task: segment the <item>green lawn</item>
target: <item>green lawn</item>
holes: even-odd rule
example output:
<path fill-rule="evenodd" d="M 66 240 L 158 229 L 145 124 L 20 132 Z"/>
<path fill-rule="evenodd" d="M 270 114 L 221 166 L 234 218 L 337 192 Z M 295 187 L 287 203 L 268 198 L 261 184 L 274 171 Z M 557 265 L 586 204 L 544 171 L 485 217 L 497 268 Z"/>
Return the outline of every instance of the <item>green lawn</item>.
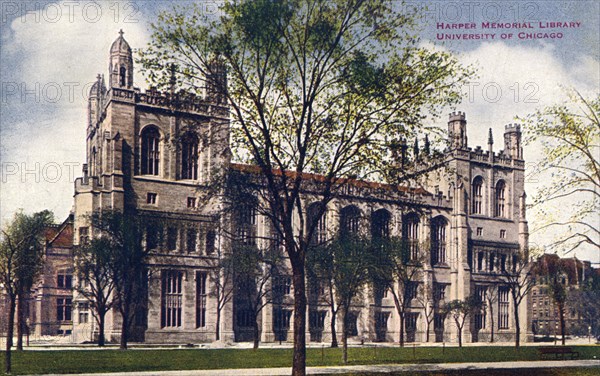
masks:
<path fill-rule="evenodd" d="M 292 349 L 260 349 L 256 351 L 249 349 L 176 349 L 169 350 L 143 349 L 131 349 L 126 351 L 112 350 L 26 351 L 13 354 L 13 374 L 67 373 L 172 370 L 201 369 L 282 367 L 291 366 Z M 527 346 L 517 350 L 513 347 L 466 347 L 461 349 L 454 347 L 444 349 L 439 347 L 373 348 L 349 348 L 349 364 L 420 363 L 463 362 L 484 362 L 526 360 L 539 360 L 536 348 Z M 309 348 L 307 358 L 307 366 L 341 365 L 341 349 L 323 348 Z M 580 359 L 600 358 L 600 346 L 572 346 L 577 348 L 580 354 Z M 0 364 L 3 370 L 3 356 L 0 356 Z"/>

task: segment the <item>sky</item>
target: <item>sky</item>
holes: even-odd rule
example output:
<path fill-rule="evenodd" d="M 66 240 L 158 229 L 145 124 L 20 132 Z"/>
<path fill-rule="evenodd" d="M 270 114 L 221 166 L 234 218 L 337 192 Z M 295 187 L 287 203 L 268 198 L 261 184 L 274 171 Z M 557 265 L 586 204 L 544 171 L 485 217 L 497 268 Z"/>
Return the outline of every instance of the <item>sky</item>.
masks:
<path fill-rule="evenodd" d="M 85 156 L 86 101 L 88 92 L 98 73 L 107 74 L 109 48 L 121 28 L 133 49 L 143 48 L 150 39 L 150 24 L 156 20 L 159 12 L 186 1 L 37 1 L 0 0 L 0 222 L 5 223 L 19 207 L 28 212 L 51 209 L 59 221 L 71 211 L 74 179 L 80 175 Z M 466 98 L 461 104 L 447 111 L 461 110 L 467 113 L 469 146 L 482 145 L 486 150 L 488 127 L 493 129 L 496 151 L 503 148 L 503 126 L 544 106 L 564 103 L 566 96 L 561 87 L 574 87 L 585 96 L 598 96 L 600 91 L 600 1 L 410 1 L 404 4 L 397 2 L 397 7 L 417 7 L 423 11 L 420 33 L 423 45 L 452 51 L 464 65 L 474 64 L 480 76 L 462 88 Z M 534 144 L 523 147 L 528 172 L 534 171 L 541 157 L 539 145 Z M 527 195 L 531 198 L 548 177 L 529 174 L 525 182 Z M 543 246 L 554 240 L 552 232 L 538 232 L 531 235 L 531 245 Z M 590 249 L 578 249 L 575 256 L 600 263 L 600 252 Z M 214 1 L 199 2 L 207 16 L 217 15 L 218 7 Z M 137 72 L 133 84 L 143 89 L 147 87 L 143 77 Z M 535 228 L 536 212 L 535 208 L 529 213 L 530 228 Z M 443 126 L 447 119 L 441 118 L 436 123 Z M 556 212 L 564 212 L 563 207 L 556 207 Z M 600 217 L 595 224 L 600 229 Z"/>

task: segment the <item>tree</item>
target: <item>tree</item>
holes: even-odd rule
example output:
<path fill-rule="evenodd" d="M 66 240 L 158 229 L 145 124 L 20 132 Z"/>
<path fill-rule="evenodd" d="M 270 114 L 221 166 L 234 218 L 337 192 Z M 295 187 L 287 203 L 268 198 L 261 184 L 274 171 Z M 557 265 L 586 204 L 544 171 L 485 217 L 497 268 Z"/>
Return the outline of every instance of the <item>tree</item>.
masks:
<path fill-rule="evenodd" d="M 576 261 L 571 259 L 562 259 L 556 255 L 545 255 L 539 258 L 536 264 L 536 275 L 545 281 L 548 288 L 548 292 L 558 311 L 560 324 L 562 346 L 565 345 L 565 314 L 567 301 L 571 294 L 571 290 L 568 285 L 569 282 L 573 282 L 578 283 L 576 270 L 571 269 L 569 263 L 576 268 L 578 267 Z"/>
<path fill-rule="evenodd" d="M 216 260 L 214 260 L 212 271 L 209 275 L 209 277 L 212 283 L 216 297 L 216 309 L 215 334 L 215 338 L 218 342 L 220 339 L 220 331 L 222 311 L 226 305 L 230 302 L 233 297 L 234 269 L 234 258 L 229 254 L 222 255 L 220 247 L 218 247 L 219 253 Z"/>
<path fill-rule="evenodd" d="M 491 326 L 490 331 L 490 342 L 493 343 L 494 341 L 494 332 L 495 334 L 494 325 L 495 325 L 494 320 L 494 306 L 498 301 L 498 287 L 489 286 L 486 290 L 485 297 L 485 305 L 484 309 L 489 309 L 490 315 L 490 322 Z"/>
<path fill-rule="evenodd" d="M 568 302 L 569 306 L 574 308 L 578 315 L 584 319 L 588 327 L 588 335 L 592 335 L 595 337 L 600 334 L 599 330 L 598 321 L 600 317 L 600 274 L 596 273 L 592 273 L 591 275 L 587 276 L 579 289 L 572 290 L 569 295 Z"/>
<path fill-rule="evenodd" d="M 600 230 L 597 213 L 600 212 L 600 96 L 585 98 L 575 90 L 567 90 L 570 103 L 551 106 L 539 110 L 522 119 L 525 123 L 529 141 L 542 141 L 544 157 L 536 173 L 552 173 L 550 183 L 544 186 L 534 199 L 533 207 L 538 206 L 545 220 L 533 233 L 551 228 L 564 229 L 564 232 L 559 232 L 556 240 L 549 244 L 549 248 L 561 249 L 565 254 L 585 245 L 600 251 Z M 566 218 L 557 217 L 548 213 L 546 205 L 553 204 L 554 207 L 570 207 L 570 217 Z"/>
<path fill-rule="evenodd" d="M 146 266 L 147 256 L 152 247 L 157 235 L 162 233 L 164 222 L 160 219 L 151 219 L 143 217 L 133 211 L 125 213 L 117 210 L 102 210 L 92 214 L 89 218 L 93 231 L 92 235 L 105 239 L 110 245 L 112 249 L 112 256 L 110 260 L 110 275 L 112 279 L 114 298 L 114 304 L 121 316 L 121 328 L 120 349 L 127 349 L 132 321 L 137 312 L 144 309 L 144 300 L 147 295 L 147 280 L 148 272 Z"/>
<path fill-rule="evenodd" d="M 11 222 L 4 226 L 0 243 L 0 280 L 7 296 L 9 309 L 8 316 L 7 333 L 5 355 L 5 370 L 7 374 L 11 373 L 11 350 L 13 343 L 14 323 L 17 300 L 19 303 L 20 316 L 18 329 L 21 334 L 24 321 L 22 312 L 27 294 L 38 277 L 42 267 L 45 244 L 45 230 L 53 221 L 53 214 L 46 210 L 29 215 L 25 214 L 21 211 L 15 213 Z"/>
<path fill-rule="evenodd" d="M 420 284 L 417 293 L 416 300 L 420 305 L 423 311 L 425 320 L 425 327 L 426 337 L 425 342 L 428 343 L 430 338 L 430 332 L 431 324 L 434 319 L 436 311 L 438 311 L 440 307 L 437 307 L 438 301 L 434 297 L 433 285 L 425 282 L 421 286 Z"/>
<path fill-rule="evenodd" d="M 444 304 L 443 311 L 445 315 L 450 315 L 453 319 L 457 328 L 459 347 L 462 347 L 462 331 L 467 317 L 472 317 L 483 309 L 483 304 L 479 297 L 472 295 L 463 300 L 454 300 Z"/>
<path fill-rule="evenodd" d="M 278 268 L 282 267 L 280 258 L 277 252 L 271 252 L 269 249 L 263 250 L 252 244 L 247 244 L 239 243 L 234 245 L 233 251 L 230 256 L 232 260 L 228 263 L 233 267 L 234 273 L 234 283 L 236 291 L 235 297 L 237 305 L 245 308 L 252 314 L 253 334 L 253 348 L 258 349 L 260 338 L 258 319 L 260 314 L 265 306 L 273 302 L 273 278 L 278 275 Z"/>
<path fill-rule="evenodd" d="M 522 302 L 527 296 L 532 288 L 535 284 L 535 263 L 531 260 L 530 260 L 528 252 L 517 252 L 513 257 L 512 264 L 512 268 L 506 268 L 502 275 L 502 279 L 509 289 L 513 304 L 513 311 L 515 322 L 515 347 L 519 349 L 520 343 L 520 332 L 521 334 L 520 324 L 519 307 Z"/>
<path fill-rule="evenodd" d="M 369 254 L 365 250 L 369 249 L 368 241 L 357 236 L 340 236 L 329 243 L 327 248 L 332 257 L 332 284 L 335 291 L 335 298 L 337 307 L 340 311 L 342 320 L 342 334 L 343 362 L 347 363 L 348 336 L 353 334 L 351 329 L 356 325 L 351 322 L 351 307 L 356 298 L 359 297 L 365 285 L 369 278 L 370 259 Z"/>
<path fill-rule="evenodd" d="M 310 189 L 325 208 L 349 177 L 402 176 L 385 172 L 392 157 L 390 146 L 421 130 L 426 110 L 437 115 L 442 107 L 460 101 L 460 85 L 469 79 L 472 71 L 462 68 L 449 53 L 421 48 L 414 34 L 417 16 L 408 9 L 405 14 L 391 1 L 356 1 L 328 0 L 280 1 L 252 1 L 226 2 L 221 8 L 221 18 L 207 21 L 200 7 L 178 8 L 160 15 L 150 45 L 139 58 L 153 83 L 163 87 L 172 84 L 170 72 L 175 72 L 179 84 L 213 98 L 221 96 L 231 110 L 231 130 L 234 153 L 239 160 L 254 163 L 264 180 L 270 221 L 281 237 L 291 264 L 294 288 L 294 340 L 293 375 L 305 375 L 305 337 L 306 313 L 305 260 L 310 238 L 322 213 L 307 221 L 302 194 Z M 321 174 L 318 184 L 305 173 Z"/>
<path fill-rule="evenodd" d="M 391 293 L 394 301 L 395 307 L 400 319 L 399 344 L 404 347 L 405 335 L 405 319 L 413 299 L 417 297 L 420 287 L 419 279 L 421 278 L 424 258 L 424 254 L 417 243 L 412 243 L 406 239 L 395 237 L 391 237 L 393 238 L 380 240 L 380 244 L 374 248 L 375 266 L 375 275 L 378 280 L 384 282 L 387 288 Z"/>
<path fill-rule="evenodd" d="M 113 275 L 116 254 L 114 253 L 116 249 L 108 237 L 98 237 L 86 243 L 80 244 L 76 250 L 75 259 L 78 282 L 76 289 L 78 293 L 86 299 L 92 309 L 92 313 L 98 325 L 98 346 L 105 346 L 105 320 L 106 314 L 111 309 L 115 303 L 113 293 L 115 285 L 114 283 L 115 279 Z"/>
<path fill-rule="evenodd" d="M 324 300 L 329 307 L 330 312 L 331 348 L 337 348 L 338 344 L 336 326 L 339 307 L 336 300 L 334 278 L 335 280 L 334 269 L 334 259 L 333 255 L 330 251 L 330 247 L 325 244 L 318 244 L 310 247 L 307 252 L 306 265 L 308 281 L 310 287 L 313 293 L 308 295 L 317 303 L 320 300 Z M 318 292 L 322 289 L 324 292 L 323 296 Z"/>

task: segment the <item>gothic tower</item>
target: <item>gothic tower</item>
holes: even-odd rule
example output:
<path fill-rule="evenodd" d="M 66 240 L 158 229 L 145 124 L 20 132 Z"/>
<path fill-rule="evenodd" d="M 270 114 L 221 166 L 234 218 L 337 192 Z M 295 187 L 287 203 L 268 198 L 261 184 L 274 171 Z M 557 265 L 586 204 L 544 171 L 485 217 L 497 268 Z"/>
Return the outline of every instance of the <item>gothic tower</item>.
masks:
<path fill-rule="evenodd" d="M 133 89 L 133 65 L 132 52 L 131 48 L 123 36 L 124 32 L 120 29 L 119 36 L 113 43 L 110 49 L 110 60 L 109 64 L 110 86 L 112 88 Z"/>
<path fill-rule="evenodd" d="M 448 140 L 450 149 L 463 149 L 467 148 L 466 118 L 466 113 L 459 111 L 457 113 L 453 112 L 449 115 L 448 130 Z"/>

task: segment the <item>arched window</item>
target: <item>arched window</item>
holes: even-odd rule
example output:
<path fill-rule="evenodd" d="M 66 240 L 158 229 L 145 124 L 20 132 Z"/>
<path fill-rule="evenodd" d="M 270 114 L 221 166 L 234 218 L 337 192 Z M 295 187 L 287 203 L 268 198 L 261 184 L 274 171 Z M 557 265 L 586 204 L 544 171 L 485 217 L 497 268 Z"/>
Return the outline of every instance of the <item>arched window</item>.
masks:
<path fill-rule="evenodd" d="M 419 256 L 418 242 L 419 242 L 418 236 L 419 218 L 416 213 L 411 213 L 403 216 L 402 227 L 402 234 L 404 242 L 407 247 L 407 258 L 412 261 L 416 261 Z"/>
<path fill-rule="evenodd" d="M 126 68 L 122 66 L 121 65 L 119 72 L 119 80 L 120 86 L 125 87 L 126 85 Z"/>
<path fill-rule="evenodd" d="M 390 212 L 384 209 L 380 209 L 372 213 L 371 218 L 371 235 L 373 239 L 384 239 L 389 238 L 390 234 L 390 228 L 391 216 Z"/>
<path fill-rule="evenodd" d="M 433 219 L 431 223 L 431 264 L 433 265 L 446 263 L 446 237 L 447 227 L 448 221 L 443 217 L 440 216 Z"/>
<path fill-rule="evenodd" d="M 477 176 L 473 181 L 472 186 L 472 214 L 483 214 L 482 204 L 483 198 L 482 189 L 483 191 L 483 180 L 481 176 Z"/>
<path fill-rule="evenodd" d="M 141 167 L 141 173 L 147 175 L 159 175 L 160 159 L 160 153 L 159 149 L 160 143 L 160 135 L 158 129 L 155 127 L 146 127 L 142 133 L 142 144 Z"/>
<path fill-rule="evenodd" d="M 188 179 L 197 180 L 198 176 L 198 140 L 197 136 L 192 134 L 187 134 L 183 139 L 181 145 L 181 179 Z"/>
<path fill-rule="evenodd" d="M 311 245 L 317 245 L 326 242 L 327 238 L 327 224 L 326 211 L 324 211 L 320 218 L 319 218 L 313 233 L 310 241 Z M 323 204 L 319 202 L 315 202 L 310 205 L 307 210 L 308 214 L 308 224 L 309 226 L 313 225 L 315 220 L 317 220 L 317 217 L 320 212 Z"/>
<path fill-rule="evenodd" d="M 360 214 L 360 210 L 355 206 L 351 205 L 346 207 L 341 210 L 340 217 L 340 237 L 347 237 L 359 234 Z"/>
<path fill-rule="evenodd" d="M 506 217 L 505 202 L 505 197 L 506 185 L 504 180 L 500 180 L 496 185 L 495 194 L 495 217 Z"/>

